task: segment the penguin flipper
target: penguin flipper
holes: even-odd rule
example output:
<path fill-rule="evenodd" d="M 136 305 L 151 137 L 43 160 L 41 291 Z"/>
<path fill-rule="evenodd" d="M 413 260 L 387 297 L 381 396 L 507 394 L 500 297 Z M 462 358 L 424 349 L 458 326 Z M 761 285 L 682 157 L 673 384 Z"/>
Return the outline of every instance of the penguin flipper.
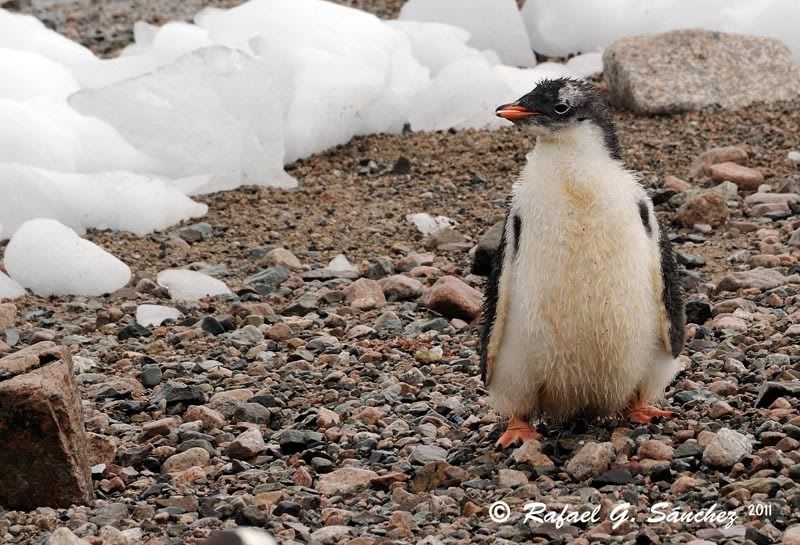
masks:
<path fill-rule="evenodd" d="M 494 255 L 492 264 L 487 283 L 483 306 L 483 327 L 480 339 L 480 362 L 481 378 L 487 387 L 491 379 L 493 364 L 502 337 L 508 305 L 505 290 L 501 289 L 502 275 L 507 243 L 506 228 L 510 216 L 507 212 L 498 248 Z"/>
<path fill-rule="evenodd" d="M 659 242 L 660 256 L 660 264 L 662 284 L 662 323 L 667 324 L 662 334 L 665 349 L 675 358 L 681 353 L 685 340 L 685 306 L 684 293 L 678 267 L 673 252 L 671 243 L 664 230 L 661 230 Z"/>

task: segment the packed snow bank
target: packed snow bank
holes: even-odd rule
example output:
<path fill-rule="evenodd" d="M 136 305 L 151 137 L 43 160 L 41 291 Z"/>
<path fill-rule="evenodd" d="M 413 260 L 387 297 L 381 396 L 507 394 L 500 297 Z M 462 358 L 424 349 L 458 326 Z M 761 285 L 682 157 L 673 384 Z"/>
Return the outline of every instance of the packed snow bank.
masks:
<path fill-rule="evenodd" d="M 489 49 L 494 51 L 503 63 L 515 66 L 533 66 L 536 61 L 529 44 L 529 38 L 515 0 L 409 0 L 403 5 L 399 19 L 404 20 L 436 22 L 445 23 L 465 29 L 470 33 L 469 45 L 480 50 Z"/>
<path fill-rule="evenodd" d="M 204 216 L 207 212 L 207 205 L 193 201 L 165 179 L 126 172 L 108 172 L 90 175 L 60 173 L 17 164 L 0 164 L 0 217 L 5 225 L 0 240 L 11 237 L 24 222 L 37 218 L 53 218 L 79 232 L 92 228 L 122 230 L 141 236 L 153 231 L 166 228 L 184 219 Z M 196 184 L 205 184 L 208 178 L 203 176 Z M 183 183 L 192 183 L 191 178 Z"/>
<path fill-rule="evenodd" d="M 624 36 L 660 32 L 678 29 L 695 28 L 762 35 L 777 38 L 789 46 L 796 60 L 800 60 L 800 34 L 797 30 L 800 19 L 800 2 L 793 0 L 705 0 L 688 4 L 673 0 L 642 1 L 638 0 L 613 0 L 601 2 L 588 2 L 581 0 L 527 0 L 521 11 L 530 37 L 531 47 L 538 53 L 553 56 L 564 56 L 574 53 L 595 51 Z"/>
<path fill-rule="evenodd" d="M 95 244 L 80 238 L 74 231 L 55 220 L 47 219 L 37 219 L 26 222 L 14 234 L 5 251 L 4 264 L 12 279 L 40 296 L 71 295 L 96 296 L 113 292 L 125 286 L 130 279 L 131 273 L 127 265 Z"/>
<path fill-rule="evenodd" d="M 225 283 L 203 273 L 195 271 L 175 269 L 168 269 L 157 274 L 157 283 L 167 289 L 172 299 L 179 301 L 196 301 L 206 297 L 211 297 L 219 295 L 228 295 L 232 293 Z"/>
<path fill-rule="evenodd" d="M 93 62 L 97 59 L 88 49 L 45 27 L 43 23 L 34 17 L 12 13 L 0 8 L 0 47 L 36 52 L 45 57 L 68 67 L 78 67 L 84 64 Z"/>

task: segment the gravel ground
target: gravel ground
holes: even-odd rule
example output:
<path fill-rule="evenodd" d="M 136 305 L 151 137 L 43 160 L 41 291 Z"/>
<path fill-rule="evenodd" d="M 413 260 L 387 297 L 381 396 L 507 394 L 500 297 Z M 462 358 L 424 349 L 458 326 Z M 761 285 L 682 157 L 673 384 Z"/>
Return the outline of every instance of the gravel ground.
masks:
<path fill-rule="evenodd" d="M 697 176 L 690 191 L 674 194 L 661 187 L 669 174 L 686 180 L 691 163 L 707 148 L 739 144 L 748 150 L 747 164 L 761 171 L 773 191 L 800 187 L 800 167 L 786 158 L 789 150 L 800 150 L 800 103 L 792 103 L 737 112 L 707 112 L 652 118 L 618 115 L 625 159 L 659 200 L 658 211 L 685 263 L 691 322 L 683 368 L 665 395 L 674 418 L 641 427 L 622 421 L 582 421 L 561 429 L 542 423 L 542 449 L 496 450 L 493 445 L 504 425 L 491 411 L 478 375 L 475 326 L 426 308 L 425 296 L 439 278 L 450 274 L 481 290 L 482 278 L 471 276 L 468 249 L 502 215 L 504 200 L 531 144 L 516 129 L 367 136 L 290 166 L 301 187 L 291 191 L 250 188 L 206 196 L 209 230 L 200 225 L 139 238 L 124 233 L 90 232 L 88 237 L 131 265 L 136 277 L 129 288 L 104 298 L 18 299 L 16 325 L 0 335 L 15 350 L 45 339 L 68 345 L 79 361 L 79 380 L 88 431 L 114 450 L 91 449 L 97 468 L 95 504 L 63 510 L 0 513 L 0 542 L 39 543 L 57 526 L 65 526 L 91 543 L 193 544 L 215 528 L 247 524 L 265 527 L 286 543 L 350 544 L 473 543 L 798 543 L 787 528 L 800 519 L 800 421 L 797 394 L 767 386 L 769 381 L 799 384 L 800 290 L 797 211 L 761 217 L 744 199 L 751 192 L 728 195 L 730 217 L 723 227 L 688 229 L 674 223 L 677 208 L 697 190 L 717 185 L 705 176 Z M 171 267 L 203 269 L 225 281 L 237 295 L 198 303 L 175 303 L 154 282 L 156 272 Z M 703 521 L 646 523 L 650 508 L 660 501 L 685 510 L 737 510 L 739 517 L 728 527 Z M 538 500 L 559 511 L 600 509 L 600 520 L 557 527 L 524 522 L 523 504 Z M 139 303 L 171 304 L 186 316 L 175 324 L 149 328 L 149 336 L 123 339 Z M 403 216 L 418 211 L 456 219 L 455 237 L 438 246 L 420 235 Z M 374 280 L 401 274 L 379 286 L 390 301 L 383 305 L 372 284 L 345 278 L 314 278 L 340 252 Z M 490 520 L 488 506 L 502 498 L 515 512 L 504 525 Z M 605 517 L 616 503 L 629 502 L 631 518 L 615 529 Z M 302 266 L 289 271 L 275 267 L 275 247 L 288 248 Z M 767 273 L 781 273 L 776 287 L 756 287 Z M 401 157 L 411 165 L 407 174 L 392 173 Z M 731 272 L 752 270 L 754 278 L 731 277 Z M 265 270 L 267 280 L 246 282 L 249 277 Z M 756 406 L 760 391 L 772 398 Z M 119 18 L 127 24 L 144 12 Z"/>

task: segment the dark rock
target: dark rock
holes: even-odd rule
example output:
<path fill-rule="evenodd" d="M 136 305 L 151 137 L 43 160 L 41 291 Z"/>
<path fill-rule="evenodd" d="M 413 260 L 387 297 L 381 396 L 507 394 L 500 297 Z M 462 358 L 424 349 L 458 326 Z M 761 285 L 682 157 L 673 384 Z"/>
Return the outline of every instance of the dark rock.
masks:
<path fill-rule="evenodd" d="M 762 385 L 754 404 L 755 408 L 769 407 L 774 401 L 780 397 L 789 397 L 800 398 L 800 381 L 794 381 L 792 382 L 766 382 Z"/>
<path fill-rule="evenodd" d="M 205 403 L 205 395 L 199 385 L 188 385 L 183 383 L 170 381 L 163 385 L 157 394 L 153 397 L 153 401 L 157 403 L 162 400 L 166 400 L 167 404 L 183 403 L 190 404 L 197 404 L 201 405 Z"/>
<path fill-rule="evenodd" d="M 212 335 L 216 336 L 221 334 L 225 332 L 225 329 L 221 323 L 217 319 L 212 316 L 206 316 L 201 323 L 201 328 L 206 332 Z"/>
<path fill-rule="evenodd" d="M 301 430 L 289 429 L 282 432 L 279 441 L 281 451 L 285 454 L 292 454 L 304 451 L 313 446 L 322 442 L 323 436 L 321 433 Z"/>
<path fill-rule="evenodd" d="M 208 223 L 200 222 L 180 229 L 177 233 L 179 237 L 187 242 L 192 243 L 211 238 L 213 235 L 213 228 Z"/>
<path fill-rule="evenodd" d="M 712 317 L 712 308 L 710 304 L 704 301 L 696 300 L 687 301 L 686 308 L 686 319 L 687 323 L 691 323 L 699 325 L 703 325 L 708 320 Z"/>
<path fill-rule="evenodd" d="M 490 272 L 495 254 L 499 246 L 505 223 L 502 221 L 497 223 L 487 230 L 480 238 L 474 254 L 471 271 L 473 275 L 488 276 Z"/>
<path fill-rule="evenodd" d="M 162 372 L 160 366 L 156 364 L 145 365 L 140 374 L 140 381 L 145 388 L 153 388 L 162 382 Z"/>
<path fill-rule="evenodd" d="M 274 266 L 259 272 L 245 279 L 243 283 L 245 286 L 253 289 L 258 293 L 262 295 L 267 295 L 276 290 L 284 282 L 289 278 L 290 273 L 287 268 L 280 266 Z"/>
<path fill-rule="evenodd" d="M 411 163 L 408 158 L 402 156 L 397 159 L 391 171 L 391 175 L 406 175 L 410 173 L 411 169 Z"/>
<path fill-rule="evenodd" d="M 630 471 L 625 468 L 617 468 L 607 471 L 594 479 L 593 478 L 592 485 L 593 487 L 597 488 L 608 485 L 621 485 L 626 484 L 631 481 L 633 477 Z"/>
<path fill-rule="evenodd" d="M 137 338 L 148 337 L 152 335 L 152 332 L 147 328 L 137 323 L 131 323 L 120 330 L 117 335 L 117 339 L 121 341 L 132 338 Z"/>

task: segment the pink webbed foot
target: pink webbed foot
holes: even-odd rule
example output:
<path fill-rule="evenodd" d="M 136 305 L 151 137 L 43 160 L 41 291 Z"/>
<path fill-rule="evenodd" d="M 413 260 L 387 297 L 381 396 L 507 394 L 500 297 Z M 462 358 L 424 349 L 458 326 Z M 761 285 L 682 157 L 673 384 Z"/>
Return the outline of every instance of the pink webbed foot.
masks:
<path fill-rule="evenodd" d="M 506 430 L 498 440 L 496 445 L 503 448 L 506 448 L 519 442 L 521 443 L 538 440 L 540 435 L 529 423 L 526 419 L 522 419 L 513 415 L 508 424 Z"/>

